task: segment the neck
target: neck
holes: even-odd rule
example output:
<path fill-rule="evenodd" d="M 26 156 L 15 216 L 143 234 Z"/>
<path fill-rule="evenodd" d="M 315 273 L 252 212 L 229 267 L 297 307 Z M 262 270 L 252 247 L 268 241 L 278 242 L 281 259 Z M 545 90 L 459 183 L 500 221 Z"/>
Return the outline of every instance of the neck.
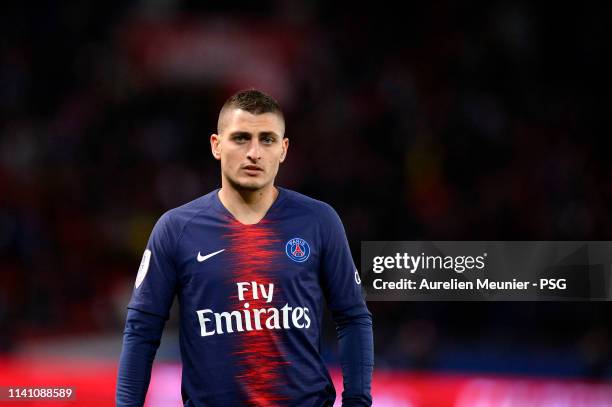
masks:
<path fill-rule="evenodd" d="M 258 190 L 237 189 L 224 180 L 222 180 L 222 187 L 218 193 L 220 201 L 226 208 L 240 223 L 247 224 L 254 224 L 259 222 L 265 215 L 275 200 L 279 193 L 272 183 Z"/>

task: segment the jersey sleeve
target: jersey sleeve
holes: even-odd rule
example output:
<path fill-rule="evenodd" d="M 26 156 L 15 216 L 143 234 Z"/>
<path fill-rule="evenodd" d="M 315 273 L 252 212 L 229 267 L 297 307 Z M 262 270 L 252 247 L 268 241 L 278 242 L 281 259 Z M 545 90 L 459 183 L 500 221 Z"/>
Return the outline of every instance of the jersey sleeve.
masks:
<path fill-rule="evenodd" d="M 361 281 L 357 270 L 353 262 L 345 232 L 342 224 L 337 214 L 331 207 L 327 207 L 327 211 L 322 229 L 324 233 L 322 255 L 322 285 L 326 299 L 336 326 L 339 353 L 343 376 L 342 407 L 372 406 L 371 390 L 371 383 L 374 361 L 373 346 L 372 317 L 365 303 L 361 288 Z"/>
<path fill-rule="evenodd" d="M 325 204 L 322 216 L 321 232 L 322 236 L 322 246 L 321 273 L 322 285 L 329 309 L 333 312 L 350 310 L 368 313 L 362 292 L 361 280 L 353 261 L 343 225 L 336 211 L 330 206 Z"/>
<path fill-rule="evenodd" d="M 174 258 L 174 254 L 179 232 L 173 223 L 170 213 L 166 213 L 158 220 L 153 229 L 146 247 L 137 275 L 134 290 L 128 308 L 150 313 L 167 319 L 176 292 L 177 274 Z"/>
<path fill-rule="evenodd" d="M 116 407 L 139 407 L 144 405 L 151 375 L 152 364 L 159 346 L 165 322 L 163 318 L 157 315 L 150 314 L 133 309 L 128 309 L 123 339 L 123 344 L 118 367 L 116 393 Z"/>

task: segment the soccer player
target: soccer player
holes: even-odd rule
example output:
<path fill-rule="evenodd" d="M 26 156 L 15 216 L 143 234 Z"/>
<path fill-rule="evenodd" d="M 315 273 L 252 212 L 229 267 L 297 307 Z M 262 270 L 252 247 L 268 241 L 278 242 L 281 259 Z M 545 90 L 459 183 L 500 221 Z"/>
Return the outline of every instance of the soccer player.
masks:
<path fill-rule="evenodd" d="M 185 406 L 332 406 L 337 395 L 320 353 L 322 306 L 324 298 L 336 324 L 344 386 L 343 406 L 370 406 L 373 363 L 372 320 L 362 296 L 359 275 L 353 263 L 343 226 L 336 212 L 327 204 L 273 184 L 279 166 L 286 158 L 289 142 L 284 136 L 285 126 L 283 114 L 275 100 L 258 90 L 245 90 L 231 96 L 220 110 L 217 133 L 210 136 L 212 154 L 221 164 L 221 188 L 164 214 L 154 227 L 142 259 L 129 305 L 119 366 L 116 399 L 118 406 L 142 406 L 148 388 L 152 364 L 174 296 L 178 295 L 180 310 L 180 345 L 183 367 L 181 393 Z"/>

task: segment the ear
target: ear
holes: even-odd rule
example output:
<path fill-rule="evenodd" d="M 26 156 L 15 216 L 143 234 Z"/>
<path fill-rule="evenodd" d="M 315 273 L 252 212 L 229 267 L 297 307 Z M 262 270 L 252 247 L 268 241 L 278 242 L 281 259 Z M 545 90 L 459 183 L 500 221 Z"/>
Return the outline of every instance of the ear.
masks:
<path fill-rule="evenodd" d="M 282 151 L 279 162 L 281 163 L 285 160 L 289 146 L 289 139 L 285 137 L 284 137 L 282 141 Z"/>
<path fill-rule="evenodd" d="M 220 150 L 220 144 L 221 138 L 220 136 L 216 134 L 212 134 L 210 137 L 211 151 L 213 156 L 216 160 L 220 160 L 221 159 Z"/>

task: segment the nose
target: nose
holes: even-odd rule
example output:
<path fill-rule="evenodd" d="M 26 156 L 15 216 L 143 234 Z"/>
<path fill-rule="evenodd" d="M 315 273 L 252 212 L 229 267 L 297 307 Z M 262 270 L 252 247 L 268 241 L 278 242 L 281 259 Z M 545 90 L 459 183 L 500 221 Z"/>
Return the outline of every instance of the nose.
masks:
<path fill-rule="evenodd" d="M 260 160 L 261 156 L 261 152 L 259 144 L 259 140 L 255 138 L 253 138 L 250 142 L 249 148 L 247 152 L 247 158 L 252 161 L 256 161 Z"/>

